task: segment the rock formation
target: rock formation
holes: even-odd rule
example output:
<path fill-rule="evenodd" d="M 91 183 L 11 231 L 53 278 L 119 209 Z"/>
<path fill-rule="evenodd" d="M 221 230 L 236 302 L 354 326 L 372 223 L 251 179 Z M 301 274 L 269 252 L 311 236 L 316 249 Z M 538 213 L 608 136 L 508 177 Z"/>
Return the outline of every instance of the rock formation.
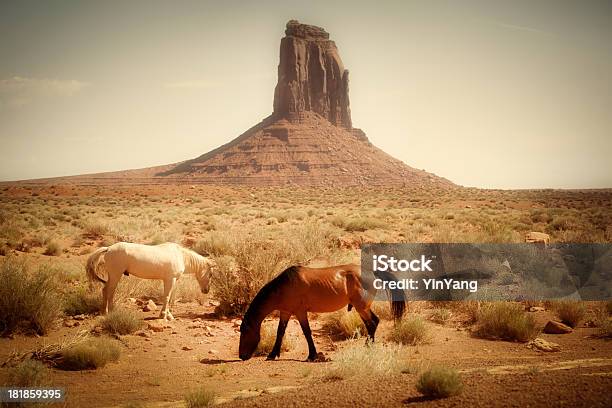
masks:
<path fill-rule="evenodd" d="M 414 188 L 453 187 L 451 182 L 424 171 L 412 168 L 374 146 L 363 131 L 352 127 L 348 90 L 348 72 L 344 67 L 335 44 L 324 29 L 292 20 L 287 23 L 285 36 L 281 41 L 277 84 L 275 90 L 273 114 L 232 141 L 194 159 L 169 165 L 137 170 L 91 175 L 97 182 L 117 180 L 136 180 L 140 183 L 173 183 L 242 184 L 258 186 L 308 185 L 336 187 L 346 185 L 380 186 L 397 185 Z"/>
<path fill-rule="evenodd" d="M 348 91 L 348 71 L 344 67 L 334 42 L 329 39 L 329 35 L 323 28 L 302 24 L 295 20 L 287 22 L 285 37 L 281 40 L 280 53 L 280 61 L 278 69 L 278 82 L 275 89 L 274 102 L 274 116 L 278 118 L 284 118 L 293 122 L 298 121 L 303 117 L 303 113 L 309 111 L 317 113 L 334 125 L 348 129 L 352 128 Z"/>

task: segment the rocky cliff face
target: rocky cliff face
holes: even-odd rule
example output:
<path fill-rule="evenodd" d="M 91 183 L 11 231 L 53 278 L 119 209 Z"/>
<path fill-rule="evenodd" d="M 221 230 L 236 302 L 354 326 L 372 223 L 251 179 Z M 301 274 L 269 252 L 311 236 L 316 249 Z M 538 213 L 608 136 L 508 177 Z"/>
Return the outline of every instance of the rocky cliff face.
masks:
<path fill-rule="evenodd" d="M 278 82 L 275 89 L 274 104 L 274 117 L 283 118 L 293 122 L 298 122 L 306 111 L 314 112 L 325 118 L 334 125 L 348 129 L 352 128 L 348 91 L 348 71 L 344 67 L 335 43 L 329 39 L 329 35 L 323 28 L 302 24 L 295 20 L 287 22 L 285 37 L 281 40 L 280 53 L 280 61 L 278 69 Z"/>
<path fill-rule="evenodd" d="M 344 67 L 335 44 L 329 38 L 329 34 L 321 28 L 291 20 L 286 27 L 286 36 L 281 40 L 278 82 L 275 89 L 274 112 L 268 117 L 228 143 L 191 160 L 154 168 L 96 175 L 96 180 L 135 180 L 141 182 L 228 184 L 259 186 L 299 185 L 331 187 L 350 186 L 403 186 L 420 189 L 454 188 L 453 184 L 447 180 L 411 167 L 387 154 L 372 144 L 362 130 L 352 127 L 348 91 L 348 72 Z M 206 128 L 201 131 L 206 136 Z"/>

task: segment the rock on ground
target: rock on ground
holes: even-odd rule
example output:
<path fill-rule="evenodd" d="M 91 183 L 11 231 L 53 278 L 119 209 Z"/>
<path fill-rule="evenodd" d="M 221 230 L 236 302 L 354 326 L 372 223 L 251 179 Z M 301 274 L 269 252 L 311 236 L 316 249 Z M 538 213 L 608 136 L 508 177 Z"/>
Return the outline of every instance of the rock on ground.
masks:
<path fill-rule="evenodd" d="M 553 321 L 549 321 L 546 325 L 543 330 L 544 333 L 551 334 L 563 334 L 570 333 L 574 330 L 572 328 L 560 322 Z"/>

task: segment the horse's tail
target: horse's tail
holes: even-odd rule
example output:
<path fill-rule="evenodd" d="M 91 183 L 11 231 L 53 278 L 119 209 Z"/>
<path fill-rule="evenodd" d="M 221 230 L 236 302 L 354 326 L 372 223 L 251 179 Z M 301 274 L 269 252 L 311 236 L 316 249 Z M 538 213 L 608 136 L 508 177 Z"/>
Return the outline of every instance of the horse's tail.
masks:
<path fill-rule="evenodd" d="M 87 261 L 86 268 L 87 277 L 90 283 L 96 281 L 106 283 L 106 277 L 102 277 L 98 274 L 101 265 L 103 265 L 103 258 L 104 254 L 108 251 L 108 247 L 101 247 L 92 253 L 89 257 Z"/>
<path fill-rule="evenodd" d="M 387 293 L 389 298 L 391 310 L 393 315 L 394 320 L 400 320 L 405 312 L 407 304 L 407 299 L 404 290 L 400 289 L 387 289 Z M 394 275 L 388 272 L 379 271 L 375 271 L 374 273 L 376 277 L 385 281 L 397 281 Z"/>

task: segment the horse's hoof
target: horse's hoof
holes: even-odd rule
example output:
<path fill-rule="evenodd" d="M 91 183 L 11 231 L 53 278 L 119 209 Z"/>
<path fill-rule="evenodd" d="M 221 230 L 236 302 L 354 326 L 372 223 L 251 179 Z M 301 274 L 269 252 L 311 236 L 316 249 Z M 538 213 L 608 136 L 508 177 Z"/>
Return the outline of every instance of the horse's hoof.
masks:
<path fill-rule="evenodd" d="M 310 362 L 327 362 L 332 361 L 321 352 L 319 352 L 314 356 L 308 356 L 307 361 Z"/>
<path fill-rule="evenodd" d="M 266 357 L 266 361 L 272 361 L 276 359 L 278 357 L 274 355 L 269 355 Z"/>

